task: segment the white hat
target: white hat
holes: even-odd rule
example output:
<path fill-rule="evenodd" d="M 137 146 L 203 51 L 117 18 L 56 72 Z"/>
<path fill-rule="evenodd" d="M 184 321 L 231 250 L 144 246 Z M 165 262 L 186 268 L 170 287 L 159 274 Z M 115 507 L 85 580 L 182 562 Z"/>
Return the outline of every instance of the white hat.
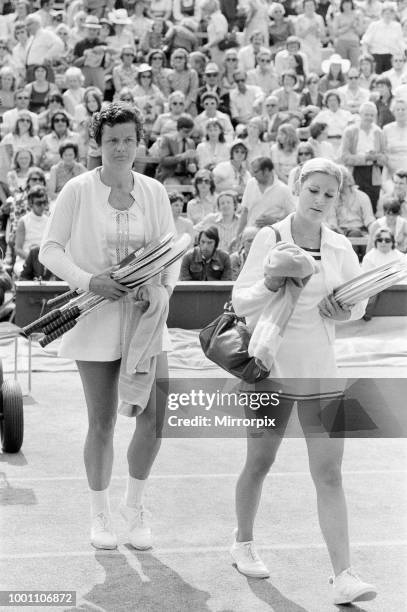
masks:
<path fill-rule="evenodd" d="M 338 54 L 334 53 L 327 59 L 322 62 L 321 66 L 324 73 L 328 75 L 330 68 L 333 64 L 340 65 L 343 73 L 347 73 L 350 69 L 351 63 L 348 59 L 343 58 Z"/>
<path fill-rule="evenodd" d="M 127 10 L 125 9 L 118 9 L 112 11 L 108 13 L 108 17 L 110 21 L 114 24 L 121 25 L 131 25 L 131 20 L 128 16 Z"/>
<path fill-rule="evenodd" d="M 101 28 L 98 17 L 92 15 L 88 15 L 85 20 L 84 25 L 85 28 L 94 29 L 99 29 Z"/>

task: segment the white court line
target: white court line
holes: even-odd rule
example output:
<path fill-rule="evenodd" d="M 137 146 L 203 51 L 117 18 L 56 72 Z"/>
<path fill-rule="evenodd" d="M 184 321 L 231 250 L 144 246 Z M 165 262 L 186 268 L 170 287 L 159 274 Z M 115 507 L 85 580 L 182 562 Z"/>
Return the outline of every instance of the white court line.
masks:
<path fill-rule="evenodd" d="M 127 546 L 119 545 L 116 551 L 99 550 L 97 551 L 67 551 L 32 553 L 0 554 L 0 561 L 4 560 L 41 559 L 74 557 L 93 557 L 97 554 L 101 554 L 105 556 L 117 555 L 119 553 L 125 555 L 128 559 L 129 552 L 132 553 Z M 206 547 L 185 547 L 163 548 L 154 548 L 148 551 L 134 551 L 134 554 L 153 555 L 175 555 L 196 554 L 225 553 L 229 552 L 231 546 L 208 546 Z M 326 549 L 325 543 L 311 543 L 309 544 L 280 544 L 261 546 L 257 546 L 258 550 L 269 551 L 299 550 L 318 549 Z M 407 546 L 407 540 L 381 540 L 383 541 L 360 542 L 355 542 L 351 543 L 351 549 L 362 548 L 380 548 L 403 547 Z"/>
<path fill-rule="evenodd" d="M 148 480 L 173 480 L 182 479 L 210 479 L 237 478 L 240 473 L 222 473 L 214 474 L 206 473 L 202 474 L 171 474 L 151 475 Z M 45 482 L 86 480 L 86 476 L 67 476 L 23 477 L 13 476 L 9 477 L 2 476 L 0 471 L 0 488 L 1 486 L 1 480 L 5 478 L 9 483 L 16 482 Z M 374 475 L 407 474 L 407 470 L 350 470 L 341 472 L 343 476 L 352 475 Z M 295 472 L 270 472 L 267 477 L 297 477 L 310 476 L 310 471 L 299 471 Z M 127 475 L 121 476 L 112 476 L 112 480 L 122 480 L 127 479 Z"/>

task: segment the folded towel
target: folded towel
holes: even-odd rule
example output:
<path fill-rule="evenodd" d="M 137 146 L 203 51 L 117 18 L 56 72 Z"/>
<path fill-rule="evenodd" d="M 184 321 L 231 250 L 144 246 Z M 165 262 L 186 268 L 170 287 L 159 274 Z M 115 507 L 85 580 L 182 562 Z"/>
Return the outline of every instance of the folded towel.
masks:
<path fill-rule="evenodd" d="M 294 309 L 295 305 L 302 290 L 310 278 L 318 269 L 312 256 L 304 250 L 294 244 L 279 242 L 268 253 L 264 262 L 264 271 L 267 276 L 287 278 L 285 284 L 276 292 L 271 292 L 252 334 L 248 349 L 249 355 L 255 357 L 256 361 L 265 369 L 270 370 L 282 340 L 285 329 Z"/>
<path fill-rule="evenodd" d="M 162 352 L 163 336 L 163 329 L 168 316 L 169 300 L 167 289 L 160 285 L 147 285 L 149 305 L 144 313 L 130 297 L 124 300 L 125 313 L 122 334 L 122 357 L 119 381 L 119 394 L 120 398 L 119 413 L 128 416 L 136 416 L 142 412 L 148 403 L 155 377 L 157 356 Z"/>

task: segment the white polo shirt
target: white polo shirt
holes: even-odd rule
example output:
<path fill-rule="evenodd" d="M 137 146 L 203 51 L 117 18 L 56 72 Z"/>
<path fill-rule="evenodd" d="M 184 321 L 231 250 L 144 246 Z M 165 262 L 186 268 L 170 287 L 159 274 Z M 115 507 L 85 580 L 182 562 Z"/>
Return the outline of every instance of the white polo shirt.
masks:
<path fill-rule="evenodd" d="M 247 183 L 242 200 L 242 209 L 246 208 L 248 212 L 247 226 L 255 225 L 256 220 L 262 215 L 266 213 L 274 216 L 276 220 L 282 220 L 290 213 L 294 211 L 294 203 L 288 186 L 275 177 L 272 185 L 268 187 L 262 192 L 255 177 L 251 177 Z"/>

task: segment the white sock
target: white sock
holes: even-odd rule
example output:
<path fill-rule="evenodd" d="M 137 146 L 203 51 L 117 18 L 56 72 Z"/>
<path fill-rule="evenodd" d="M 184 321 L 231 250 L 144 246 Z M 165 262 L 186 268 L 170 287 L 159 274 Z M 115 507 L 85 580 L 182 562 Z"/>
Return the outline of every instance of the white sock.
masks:
<path fill-rule="evenodd" d="M 143 494 L 147 479 L 142 480 L 134 478 L 129 475 L 128 478 L 126 491 L 125 496 L 125 504 L 129 507 L 134 507 L 142 504 Z"/>
<path fill-rule="evenodd" d="M 110 509 L 108 493 L 108 488 L 99 491 L 90 489 L 91 514 L 93 518 L 102 512 L 108 515 L 110 514 Z"/>

